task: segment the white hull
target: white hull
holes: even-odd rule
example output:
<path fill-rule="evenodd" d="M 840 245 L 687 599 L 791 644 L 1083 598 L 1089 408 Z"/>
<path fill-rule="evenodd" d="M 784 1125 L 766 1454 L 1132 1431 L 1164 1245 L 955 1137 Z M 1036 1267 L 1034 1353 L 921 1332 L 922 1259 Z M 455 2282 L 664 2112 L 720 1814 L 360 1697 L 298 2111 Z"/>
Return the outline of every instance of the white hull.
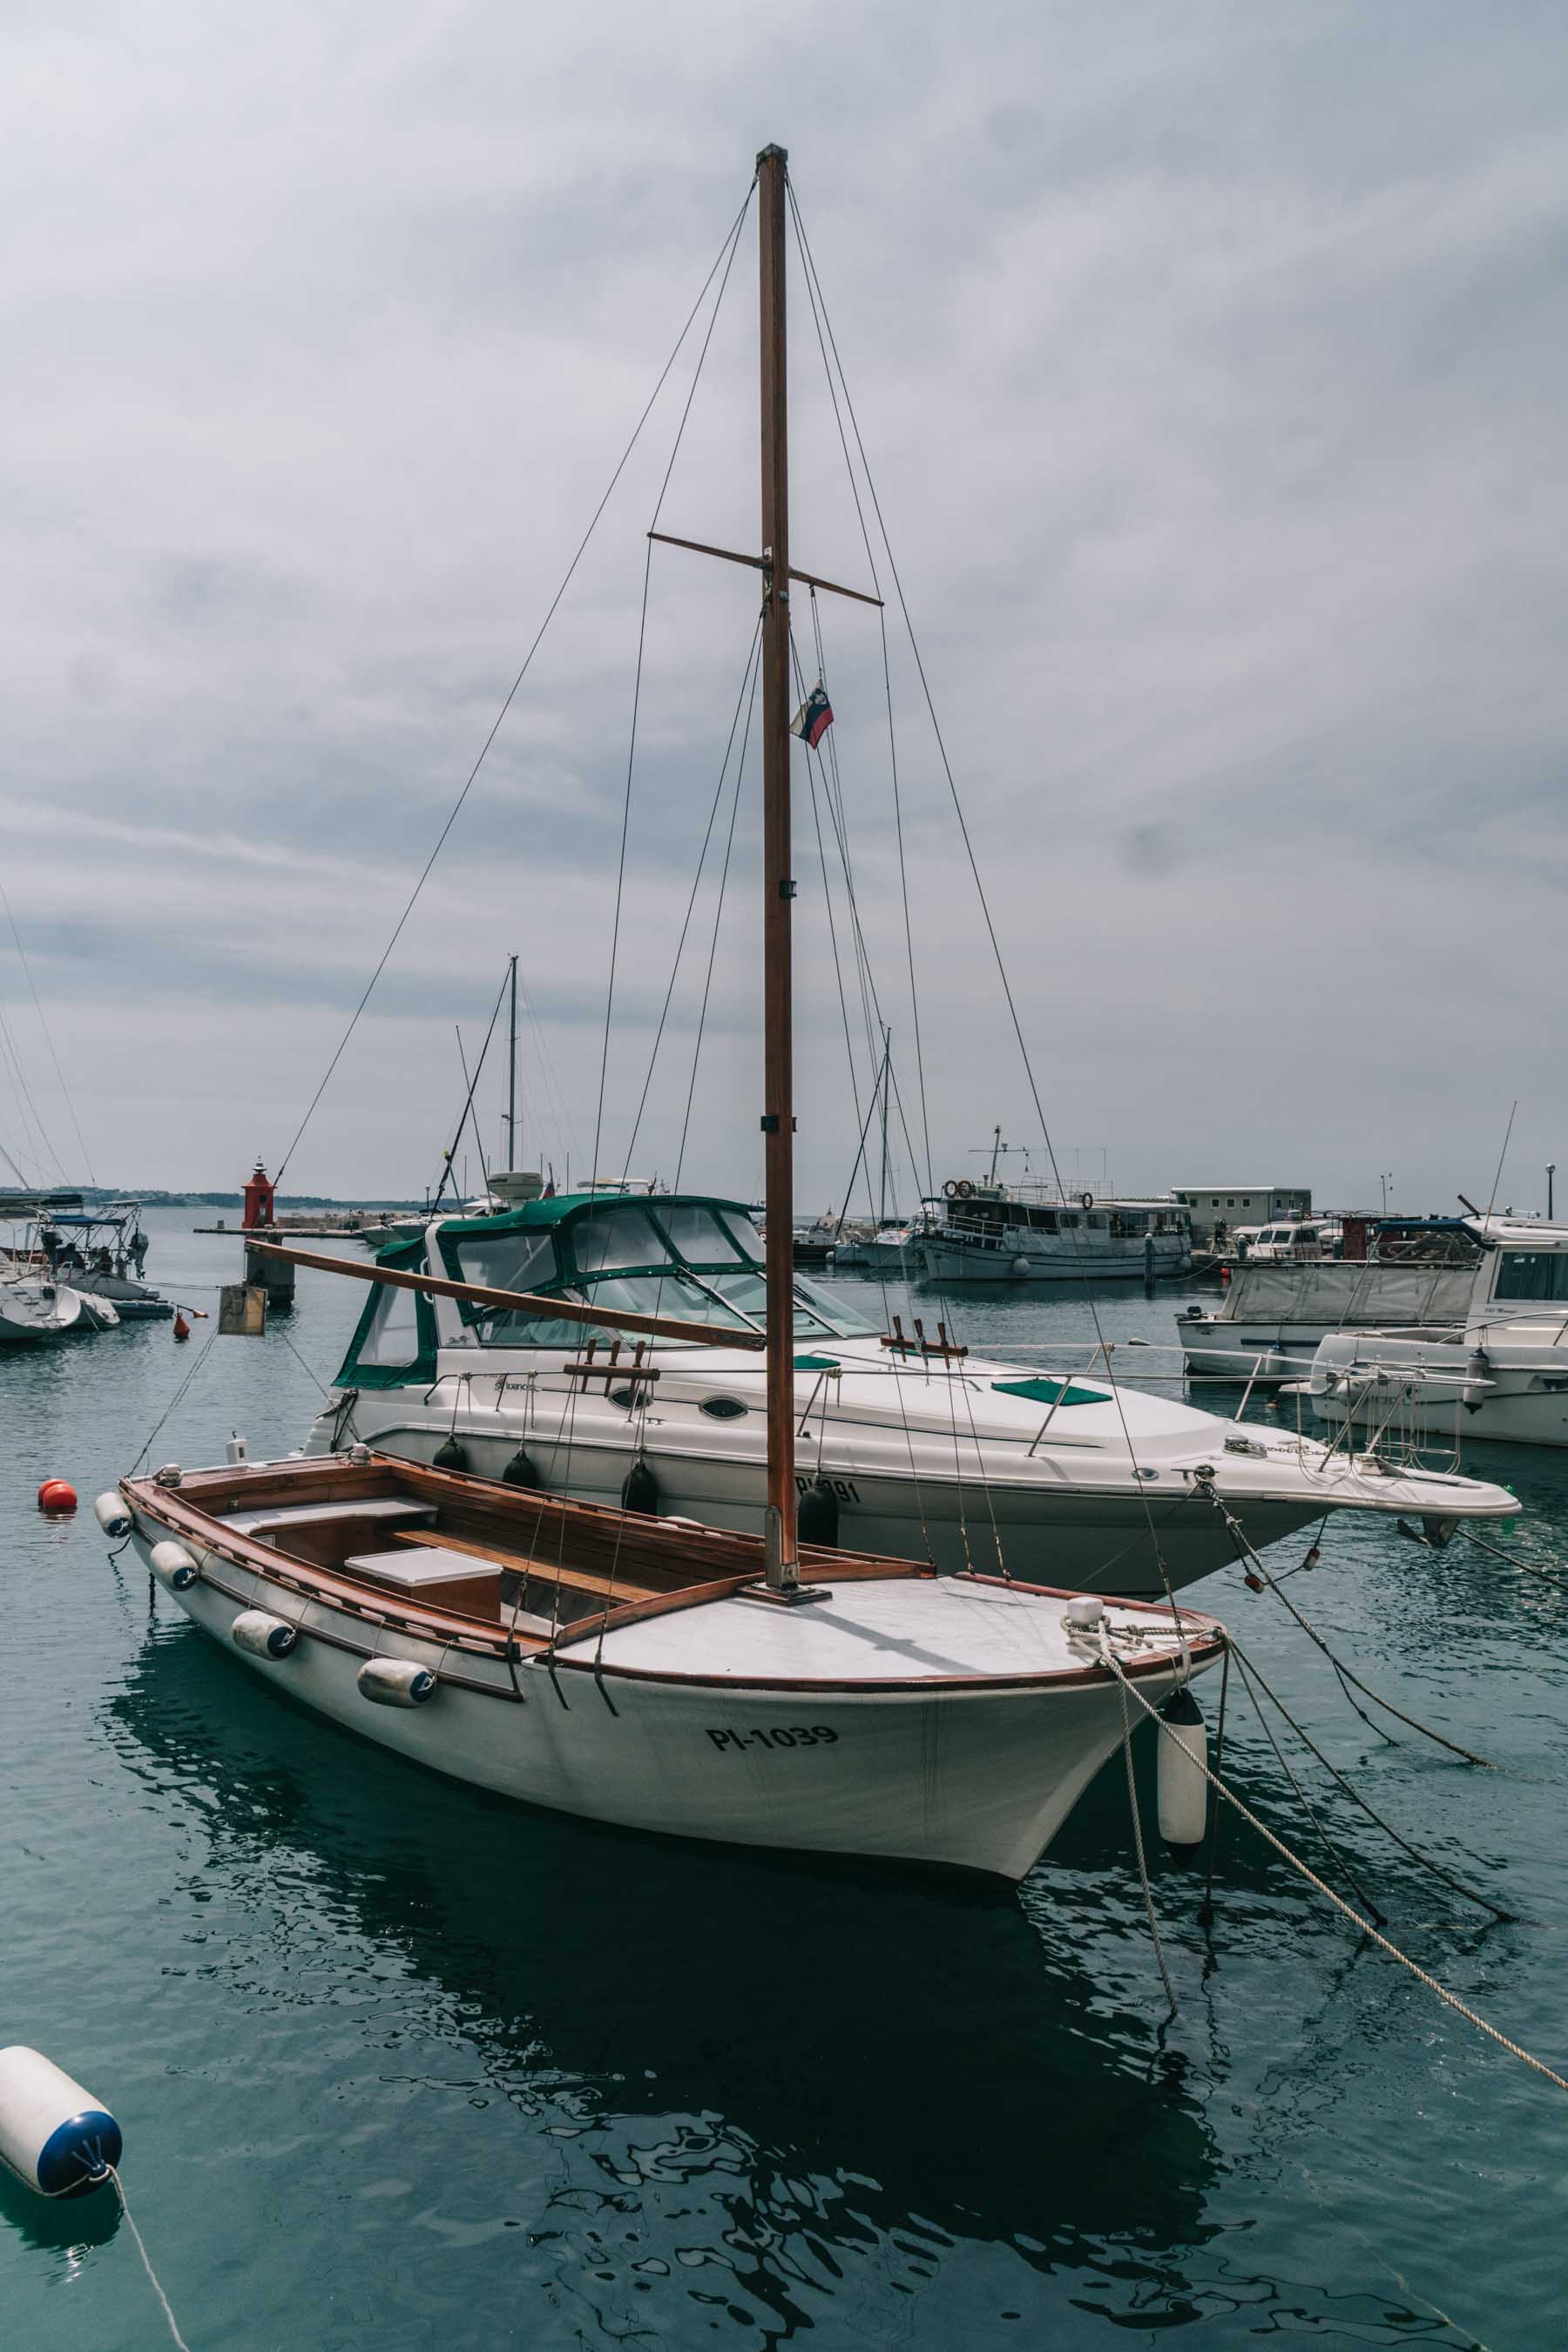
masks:
<path fill-rule="evenodd" d="M 836 1246 L 830 1262 L 835 1275 L 874 1276 L 903 1281 L 916 1281 L 924 1271 L 923 1244 L 914 1239 L 900 1244 L 877 1241 L 854 1242 Z"/>
<path fill-rule="evenodd" d="M 962 1282 L 1063 1282 L 1113 1279 L 1142 1279 L 1149 1273 L 1168 1278 L 1192 1270 L 1191 1244 L 1174 1236 L 1156 1236 L 1152 1256 L 1146 1256 L 1142 1241 L 1105 1241 L 1074 1249 L 1066 1238 L 1022 1232 L 999 1242 L 979 1239 L 927 1243 L 922 1253 L 926 1276 L 938 1286 Z"/>
<path fill-rule="evenodd" d="M 50 1344 L 92 1327 L 85 1318 L 81 1298 L 65 1285 L 46 1285 L 32 1279 L 0 1284 L 0 1346 Z"/>
<path fill-rule="evenodd" d="M 1326 1340 L 1314 1358 L 1307 1391 L 1314 1414 L 1331 1426 L 1342 1426 L 1348 1417 L 1356 1427 L 1406 1432 L 1453 1450 L 1468 1439 L 1568 1448 L 1568 1359 L 1561 1349 L 1488 1342 L 1485 1380 L 1472 1379 L 1474 1340 L 1458 1337 L 1445 1344 L 1390 1334 Z"/>
<path fill-rule="evenodd" d="M 593 1641 L 556 1651 L 553 1668 L 533 1660 L 519 1664 L 516 1689 L 502 1659 L 458 1654 L 447 1643 L 377 1627 L 226 1559 L 175 1530 L 204 1574 L 176 1599 L 195 1622 L 234 1657 L 317 1713 L 425 1766 L 511 1800 L 637 1830 L 749 1846 L 848 1854 L 973 1871 L 1016 1882 L 1030 1869 L 1123 1734 L 1119 1690 L 1086 1651 L 1083 1675 L 1063 1685 L 816 1688 L 714 1673 L 637 1673 L 605 1656 L 595 1674 Z M 440 1676 L 437 1697 L 416 1710 L 369 1704 L 355 1679 L 366 1658 L 378 1654 L 424 1664 Z M 301 1627 L 296 1648 L 282 1660 L 258 1658 L 234 1646 L 230 1629 L 245 1610 L 268 1609 Z M 1175 1657 L 1139 1673 L 1138 1689 L 1156 1706 L 1176 1681 Z M 167 1529 L 139 1513 L 137 1543 L 144 1557 Z M 670 1620 L 688 1639 L 696 1612 Z"/>
<path fill-rule="evenodd" d="M 128 1276 L 90 1272 L 80 1277 L 93 1294 L 108 1302 L 114 1309 L 118 1319 L 169 1319 L 174 1312 L 172 1303 L 159 1295 L 151 1286 Z"/>
<path fill-rule="evenodd" d="M 1316 1523 L 1326 1511 L 1347 1506 L 1422 1517 L 1507 1516 L 1515 1507 L 1501 1490 L 1464 1482 L 1394 1477 L 1286 1435 L 1258 1433 L 1124 1391 L 1121 1400 L 1146 1477 L 1134 1478 L 1121 1442 L 1117 1402 L 1065 1407 L 1031 1456 L 1046 1408 L 1014 1405 L 1018 1434 L 977 1444 L 966 1432 L 931 1428 L 929 1394 L 917 1385 L 924 1427 L 882 1426 L 845 1415 L 801 1443 L 799 1483 L 826 1475 L 838 1497 L 840 1546 L 932 1565 L 944 1573 L 1004 1573 L 1059 1586 L 1156 1600 L 1164 1587 L 1148 1530 L 1152 1522 L 1174 1590 L 1234 1561 L 1235 1549 L 1222 1516 L 1194 1491 L 1194 1469 L 1212 1467 L 1216 1488 L 1258 1549 Z M 627 1473 L 640 1457 L 658 1480 L 659 1513 L 757 1535 L 763 1528 L 766 1487 L 762 1415 L 721 1425 L 680 1406 L 672 1368 L 646 1428 L 600 1395 L 570 1398 L 541 1382 L 531 1396 L 515 1381 L 500 1398 L 496 1381 L 470 1377 L 455 1398 L 450 1379 L 431 1391 L 362 1391 L 345 1428 L 341 1412 L 321 1416 L 307 1451 L 324 1454 L 352 1437 L 405 1459 L 430 1463 L 456 1427 L 472 1473 L 498 1480 L 521 1442 L 548 1491 L 617 1507 Z M 692 1383 L 699 1396 L 728 1383 L 710 1376 Z M 813 1386 L 803 1375 L 796 1391 L 804 1409 Z M 960 1410 L 982 1412 L 973 1395 Z"/>

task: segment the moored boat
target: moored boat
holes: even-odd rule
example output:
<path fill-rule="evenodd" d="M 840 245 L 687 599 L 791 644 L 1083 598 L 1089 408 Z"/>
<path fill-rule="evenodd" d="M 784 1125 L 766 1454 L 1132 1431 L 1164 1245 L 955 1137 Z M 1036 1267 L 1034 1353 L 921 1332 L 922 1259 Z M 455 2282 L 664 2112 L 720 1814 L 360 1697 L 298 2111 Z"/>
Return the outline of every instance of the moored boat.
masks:
<path fill-rule="evenodd" d="M 82 1298 L 72 1289 L 37 1275 L 17 1273 L 0 1279 L 0 1346 L 48 1344 L 95 1327 L 84 1317 Z"/>
<path fill-rule="evenodd" d="M 901 1562 L 805 1548 L 800 1565 L 818 1585 L 795 1607 L 768 1588 L 763 1539 L 584 1506 L 368 1454 L 127 1479 L 119 1493 L 139 1549 L 194 1622 L 279 1689 L 410 1759 L 507 1797 L 646 1831 L 1023 1877 L 1124 1734 L 1123 1696 L 1107 1654 L 1152 1705 L 1218 1661 L 1225 1637 L 1210 1618 L 1140 1604 L 1103 1603 L 995 1577 L 941 1577 Z"/>
<path fill-rule="evenodd" d="M 638 1507 L 756 1533 L 767 1505 L 767 1415 L 756 1341 L 769 1321 L 763 1244 L 746 1205 L 712 1195 L 684 1193 L 612 1201 L 574 1193 L 525 1202 L 498 1217 L 447 1219 L 381 1262 L 416 1287 L 373 1292 L 306 1451 L 331 1454 L 353 1437 L 410 1460 L 454 1459 L 494 1480 L 525 1475 L 553 1491 L 604 1504 L 620 1502 L 635 1473 Z M 1511 1516 L 1518 1507 L 1503 1488 L 1455 1475 L 1418 1473 L 1279 1428 L 1262 1429 L 1098 1376 L 954 1348 L 941 1330 L 887 1329 L 879 1293 L 795 1275 L 791 1285 L 793 1392 L 799 1458 L 794 1474 L 815 1538 L 955 1570 L 974 1568 L 1114 1592 L 1155 1596 L 1223 1567 L 1236 1556 L 1221 1502 L 1259 1549 L 1344 1507 L 1421 1518 L 1434 1527 Z M 648 1339 L 616 1360 L 552 1310 L 577 1306 L 683 1318 L 685 1337 Z M 529 1291 L 534 1309 L 510 1312 L 442 1293 L 454 1283 Z"/>
<path fill-rule="evenodd" d="M 1303 1390 L 1315 1413 L 1325 1422 L 1382 1428 L 1456 1447 L 1466 1438 L 1568 1447 L 1568 1225 L 1482 1216 L 1466 1223 L 1477 1254 L 1472 1271 L 1458 1276 L 1465 1289 L 1445 1324 L 1430 1317 L 1338 1331 L 1324 1337 L 1312 1356 Z"/>

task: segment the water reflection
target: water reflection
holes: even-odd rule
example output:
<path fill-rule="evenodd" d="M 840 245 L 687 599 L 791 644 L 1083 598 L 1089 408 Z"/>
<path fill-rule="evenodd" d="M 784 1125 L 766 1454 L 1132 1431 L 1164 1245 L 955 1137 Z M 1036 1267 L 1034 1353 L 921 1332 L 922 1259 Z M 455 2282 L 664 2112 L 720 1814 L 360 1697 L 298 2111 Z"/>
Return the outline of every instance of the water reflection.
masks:
<path fill-rule="evenodd" d="M 879 2276 L 929 2277 L 955 2240 L 1007 2245 L 1038 2266 L 1094 2263 L 1108 2242 L 1149 2250 L 1173 2293 L 1168 2249 L 1202 2242 L 1205 2197 L 1217 2159 L 1178 2062 L 1160 2062 L 1147 2011 L 1127 2011 L 1075 1957 L 1076 1938 L 1045 1942 L 1016 1902 L 942 1881 L 666 1844 L 512 1808 L 418 1772 L 283 1706 L 184 1629 L 151 1640 L 108 1712 L 111 1738 L 132 1769 L 201 1806 L 203 1890 L 225 1900 L 230 1964 L 270 2000 L 313 1998 L 277 1967 L 277 1939 L 311 1938 L 339 1978 L 385 1982 L 389 1998 L 364 2011 L 362 2063 L 374 2071 L 455 2066 L 476 2052 L 490 2095 L 507 2100 L 552 2149 L 553 2178 L 521 2220 L 531 2231 L 604 2228 L 605 2215 L 660 2217 L 684 2270 L 737 2264 L 779 2318 L 801 2320 L 874 2250 Z M 589 2161 L 552 2162 L 574 2139 L 588 2144 Z"/>

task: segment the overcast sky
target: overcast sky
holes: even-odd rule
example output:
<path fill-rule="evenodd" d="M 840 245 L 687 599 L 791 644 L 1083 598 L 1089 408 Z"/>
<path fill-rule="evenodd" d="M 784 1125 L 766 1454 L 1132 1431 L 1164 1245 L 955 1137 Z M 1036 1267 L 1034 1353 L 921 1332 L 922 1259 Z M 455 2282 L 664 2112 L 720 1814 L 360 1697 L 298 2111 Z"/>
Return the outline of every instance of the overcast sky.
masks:
<path fill-rule="evenodd" d="M 1324 1201 L 1445 1209 L 1489 1190 L 1511 1101 L 1521 1104 L 1500 1198 L 1539 1206 L 1544 1160 L 1568 1152 L 1563 1079 L 1565 352 L 1567 17 L 1552 5 L 826 6 L 331 5 L 89 6 L 4 12 L 0 870 L 79 1120 L 85 1160 L 9 933 L 0 926 L 0 1003 L 32 1103 L 0 1051 L 0 1144 L 27 1170 L 138 1185 L 225 1185 L 288 1146 L 772 138 L 785 145 L 1063 1171 L 1094 1187 L 1304 1181 Z M 473 1055 L 512 950 L 525 976 L 523 1164 L 591 1160 L 646 540 L 697 354 L 689 342 L 290 1170 L 289 1190 L 417 1193 L 434 1173 L 463 1097 L 454 1024 Z M 654 554 L 601 1168 L 620 1171 L 756 614 L 752 575 L 663 549 Z M 934 1176 L 969 1172 L 994 1122 L 1041 1165 L 1037 1124 L 897 613 L 892 679 Z M 825 650 L 859 908 L 910 1128 L 919 1107 L 876 614 L 825 604 Z M 687 1181 L 750 1194 L 761 1177 L 754 737 L 686 1153 Z M 743 549 L 756 545 L 754 211 L 742 242 L 661 515 L 665 529 Z M 796 752 L 801 1208 L 841 1195 L 857 1130 L 803 752 Z M 799 277 L 792 286 L 795 562 L 857 585 L 869 578 Z M 674 1175 L 713 917 L 712 854 L 631 1167 Z M 500 1056 L 481 1085 L 487 1151 L 498 1143 Z"/>

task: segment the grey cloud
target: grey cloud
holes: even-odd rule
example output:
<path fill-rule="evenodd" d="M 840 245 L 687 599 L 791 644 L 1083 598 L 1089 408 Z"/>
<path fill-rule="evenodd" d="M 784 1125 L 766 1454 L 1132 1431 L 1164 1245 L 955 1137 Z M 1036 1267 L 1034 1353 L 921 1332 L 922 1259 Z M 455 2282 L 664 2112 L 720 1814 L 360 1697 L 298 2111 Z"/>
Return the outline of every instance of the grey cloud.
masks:
<path fill-rule="evenodd" d="M 6 716 L 0 859 L 99 1158 L 95 1117 L 143 1180 L 216 1181 L 297 1118 L 476 754 L 740 197 L 759 142 L 786 141 L 1058 1139 L 1146 1183 L 1236 1157 L 1352 1199 L 1391 1163 L 1436 1205 L 1472 1174 L 1495 1105 L 1456 1106 L 1455 1061 L 1522 1107 L 1515 1151 L 1557 1157 L 1555 906 L 1564 858 L 1560 275 L 1568 210 L 1558 110 L 1568 26 L 1523 0 L 1485 11 L 1247 8 L 798 10 L 785 26 L 697 4 L 560 16 L 281 5 L 263 24 L 166 1 L 132 26 L 115 11 L 11 26 L 0 188 L 16 228 L 0 270 L 8 361 L 0 383 L 0 656 Z M 577 1133 L 591 1133 L 647 529 L 684 394 L 677 381 L 632 461 L 297 1163 L 312 1190 L 417 1184 L 451 1110 L 452 1021 L 472 1024 L 516 947 Z M 625 1135 L 713 788 L 755 608 L 747 575 L 660 551 L 653 572 L 610 1094 Z M 910 663 L 893 628 L 893 678 L 938 1177 L 1000 1119 L 1022 1139 L 1030 1113 Z M 864 927 L 900 1058 L 910 1033 L 876 623 L 822 610 Z M 745 246 L 663 511 L 666 527 L 739 548 L 754 541 L 753 261 Z M 741 823 L 697 1107 L 705 1178 L 754 1183 L 755 767 Z M 800 869 L 803 1195 L 838 1188 L 858 1127 L 803 773 Z M 830 577 L 867 572 L 805 305 L 794 318 L 795 543 Z M 650 1164 L 671 1165 L 712 901 L 705 892 L 646 1134 Z M 124 1075 L 152 1032 L 167 1085 L 150 1105 Z M 0 941 L 0 1003 L 26 1000 Z"/>

